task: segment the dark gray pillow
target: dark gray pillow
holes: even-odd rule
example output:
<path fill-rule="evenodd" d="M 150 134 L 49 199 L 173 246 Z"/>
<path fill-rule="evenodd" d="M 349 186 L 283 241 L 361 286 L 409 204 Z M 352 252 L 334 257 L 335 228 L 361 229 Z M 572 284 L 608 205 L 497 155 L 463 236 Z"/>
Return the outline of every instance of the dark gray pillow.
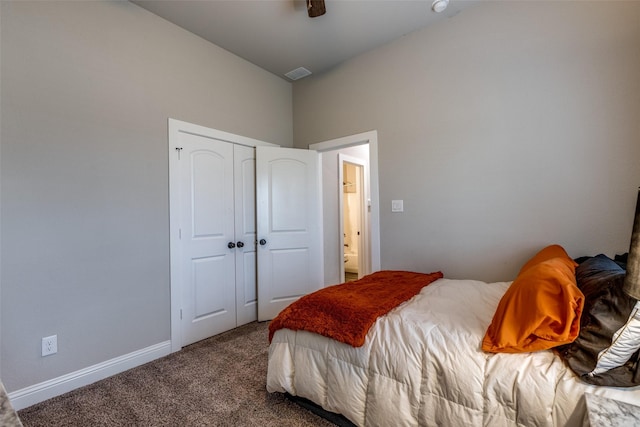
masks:
<path fill-rule="evenodd" d="M 580 324 L 580 332 L 578 338 L 572 343 L 558 348 L 559 354 L 573 371 L 584 381 L 590 384 L 620 387 L 630 387 L 640 385 L 640 372 L 639 363 L 640 351 L 631 356 L 628 362 L 621 366 L 596 375 L 590 375 L 596 365 L 598 354 L 612 344 L 612 337 L 628 320 L 636 301 L 621 290 L 626 272 L 615 262 L 603 254 L 584 260 L 576 269 L 576 279 L 578 286 L 585 296 L 585 303 Z"/>

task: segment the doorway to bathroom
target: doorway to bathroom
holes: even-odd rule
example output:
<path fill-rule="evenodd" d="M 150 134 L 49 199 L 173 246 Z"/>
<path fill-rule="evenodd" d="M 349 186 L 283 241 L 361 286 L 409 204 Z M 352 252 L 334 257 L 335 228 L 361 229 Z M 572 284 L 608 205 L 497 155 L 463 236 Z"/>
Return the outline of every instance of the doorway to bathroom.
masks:
<path fill-rule="evenodd" d="M 364 177 L 361 181 L 363 194 L 362 209 L 364 219 L 360 226 L 360 247 L 357 253 L 358 276 L 363 276 L 380 270 L 380 246 L 378 164 L 378 150 L 377 131 L 374 130 L 308 145 L 310 149 L 318 151 L 321 155 L 322 170 L 324 269 L 325 286 L 341 283 L 345 281 L 345 237 L 343 219 L 344 173 L 340 159 L 341 154 L 349 162 L 362 167 L 361 173 Z"/>
<path fill-rule="evenodd" d="M 367 259 L 366 248 L 368 244 L 364 241 L 367 237 L 365 221 L 365 214 L 366 210 L 364 184 L 364 172 L 366 163 L 361 159 L 353 157 L 340 153 L 338 157 L 340 174 L 339 181 L 343 184 L 339 202 L 340 222 L 340 229 L 343 252 L 343 263 L 341 271 L 341 276 L 345 282 L 361 278 L 366 272 L 362 261 Z"/>

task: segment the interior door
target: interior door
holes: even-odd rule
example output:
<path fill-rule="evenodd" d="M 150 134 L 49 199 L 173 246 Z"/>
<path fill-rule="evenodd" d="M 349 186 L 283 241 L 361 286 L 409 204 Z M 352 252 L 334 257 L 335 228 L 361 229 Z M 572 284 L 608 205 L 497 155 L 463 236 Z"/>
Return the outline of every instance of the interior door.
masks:
<path fill-rule="evenodd" d="M 255 164 L 255 148 L 234 144 L 234 187 L 235 209 L 236 269 L 236 305 L 237 327 L 257 319 L 257 292 L 256 269 L 256 251 Z"/>
<path fill-rule="evenodd" d="M 182 219 L 181 233 L 182 314 L 182 346 L 195 342 L 236 327 L 235 248 L 229 246 L 234 242 L 234 180 L 233 145 L 228 143 L 198 135 L 182 133 L 180 137 L 180 184 L 181 188 L 180 215 Z"/>
<path fill-rule="evenodd" d="M 258 321 L 271 320 L 285 307 L 300 297 L 323 287 L 323 255 L 321 199 L 321 175 L 318 152 L 310 150 L 293 149 L 276 147 L 256 147 L 256 197 L 258 253 Z"/>

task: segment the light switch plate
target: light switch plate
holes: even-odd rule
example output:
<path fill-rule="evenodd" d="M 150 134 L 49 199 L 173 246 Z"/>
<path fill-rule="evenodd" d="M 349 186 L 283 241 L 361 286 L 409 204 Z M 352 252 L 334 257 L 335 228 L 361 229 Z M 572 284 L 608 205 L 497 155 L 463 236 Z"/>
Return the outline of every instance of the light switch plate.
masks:
<path fill-rule="evenodd" d="M 391 211 L 394 212 L 403 212 L 403 200 L 392 200 L 391 207 Z"/>

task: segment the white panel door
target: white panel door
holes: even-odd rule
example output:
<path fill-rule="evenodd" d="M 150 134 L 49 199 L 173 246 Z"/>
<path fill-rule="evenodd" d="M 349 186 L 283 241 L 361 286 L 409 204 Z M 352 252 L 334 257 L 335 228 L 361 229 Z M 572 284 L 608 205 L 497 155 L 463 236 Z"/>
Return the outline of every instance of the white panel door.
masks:
<path fill-rule="evenodd" d="M 229 248 L 229 243 L 234 242 L 234 180 L 233 145 L 198 135 L 180 133 L 180 186 L 182 266 L 182 346 L 186 345 L 236 327 L 235 264 L 235 248 Z"/>
<path fill-rule="evenodd" d="M 257 320 L 257 292 L 256 269 L 256 231 L 255 196 L 255 148 L 234 144 L 234 178 L 235 184 L 234 189 L 235 209 L 236 271 L 236 293 L 237 315 L 237 326 Z"/>
<path fill-rule="evenodd" d="M 321 193 L 319 156 L 316 151 L 273 147 L 256 147 L 256 188 L 258 237 L 258 321 L 271 320 L 284 308 L 299 297 L 319 289 L 323 286 L 323 263 Z"/>

